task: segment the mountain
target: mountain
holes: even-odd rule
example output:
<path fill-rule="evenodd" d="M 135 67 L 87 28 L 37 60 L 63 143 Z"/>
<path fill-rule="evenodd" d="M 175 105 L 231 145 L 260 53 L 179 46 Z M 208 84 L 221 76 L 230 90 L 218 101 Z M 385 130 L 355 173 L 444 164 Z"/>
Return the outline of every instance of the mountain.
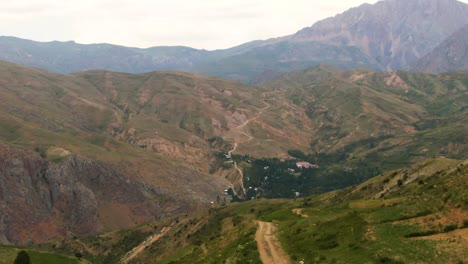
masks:
<path fill-rule="evenodd" d="M 102 69 L 112 71 L 132 73 L 140 73 L 158 70 L 181 70 L 206 74 L 247 82 L 270 69 L 283 72 L 312 66 L 322 63 L 333 63 L 344 68 L 352 68 L 358 66 L 369 66 L 377 70 L 379 66 L 375 64 L 364 54 L 354 47 L 340 47 L 327 45 L 319 43 L 292 43 L 286 42 L 258 47 L 262 42 L 253 42 L 229 49 L 212 51 L 198 50 L 186 47 L 154 47 L 146 49 L 132 48 L 107 44 L 99 44 L 85 45 L 72 42 L 37 42 L 11 37 L 0 37 L 0 59 L 28 66 L 35 67 L 58 73 L 70 73 L 82 71 Z"/>
<path fill-rule="evenodd" d="M 297 41 L 284 40 L 277 42 L 272 40 L 272 44 L 268 41 L 259 46 L 240 54 L 219 59 L 215 62 L 207 63 L 198 66 L 195 70 L 203 73 L 226 78 L 233 79 L 248 83 L 269 71 L 286 72 L 307 68 L 321 64 L 327 64 L 332 65 L 346 69 L 352 69 L 358 67 L 366 67 L 376 70 L 382 70 L 381 66 L 357 47 L 332 45 L 316 41 L 301 42 Z"/>
<path fill-rule="evenodd" d="M 468 69 L 468 24 L 443 42 L 427 55 L 420 59 L 411 70 L 418 72 L 427 72 L 436 73 Z"/>
<path fill-rule="evenodd" d="M 88 45 L 78 44 L 72 41 L 68 42 L 39 42 L 4 36 L 0 38 L 0 59 L 32 67 L 35 67 L 58 73 L 67 73 L 90 70 L 102 69 L 114 71 L 134 73 L 139 73 L 165 69 L 189 69 L 191 65 L 199 61 L 203 61 L 208 52 L 185 47 L 157 47 L 146 49 L 133 48 L 107 44 L 94 44 Z"/>
<path fill-rule="evenodd" d="M 42 43 L 10 37 L 0 37 L 0 59 L 59 73 L 67 73 L 98 69 L 132 73 L 139 73 L 157 70 L 180 70 L 216 76 L 255 84 L 260 80 L 269 80 L 278 74 L 268 75 L 272 72 L 281 73 L 308 68 L 322 64 L 333 65 L 344 69 L 367 68 L 374 70 L 407 70 L 447 38 L 465 25 L 468 14 L 468 5 L 454 0 L 384 0 L 372 5 L 366 4 L 356 7 L 336 16 L 325 19 L 292 35 L 261 41 L 254 41 L 229 49 L 209 51 L 193 49 L 188 47 L 157 47 L 142 49 L 105 44 L 82 45 L 72 42 L 52 42 Z"/>
<path fill-rule="evenodd" d="M 313 26 L 301 30 L 291 37 L 296 41 L 314 41 L 339 46 L 352 46 L 357 47 L 380 64 L 386 70 L 398 69 L 407 70 L 419 59 L 431 51 L 439 44 L 466 24 L 466 18 L 468 14 L 468 5 L 455 0 L 429 0 L 425 1 L 419 0 L 386 0 L 380 1 L 373 5 L 365 4 L 359 7 L 351 9 L 334 17 L 317 22 Z"/>
<path fill-rule="evenodd" d="M 78 252 L 94 263 L 223 263 L 297 263 L 301 261 L 308 263 L 428 263 L 460 263 L 468 260 L 466 253 L 466 238 L 468 230 L 468 216 L 466 180 L 468 162 L 443 158 L 433 158 L 408 167 L 385 173 L 361 184 L 341 190 L 314 196 L 287 200 L 269 200 L 261 199 L 202 211 L 195 215 L 179 215 L 172 218 L 143 225 L 134 228 L 93 237 L 67 239 L 36 247 L 46 251 L 71 254 Z"/>

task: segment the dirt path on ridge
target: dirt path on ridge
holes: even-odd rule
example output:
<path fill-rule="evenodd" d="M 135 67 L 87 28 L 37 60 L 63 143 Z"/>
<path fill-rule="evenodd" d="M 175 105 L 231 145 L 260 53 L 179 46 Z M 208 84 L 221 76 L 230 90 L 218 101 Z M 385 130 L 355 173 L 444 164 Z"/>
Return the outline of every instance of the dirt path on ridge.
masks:
<path fill-rule="evenodd" d="M 144 241 L 136 247 L 134 248 L 123 257 L 120 263 L 126 264 L 127 263 L 131 260 L 137 256 L 148 246 L 149 246 L 158 240 L 162 237 L 169 231 L 170 231 L 172 227 L 164 227 L 159 234 L 155 234 L 149 237 Z"/>
<path fill-rule="evenodd" d="M 277 227 L 272 223 L 268 222 L 264 222 L 258 221 L 258 228 L 256 233 L 255 238 L 256 239 L 261 260 L 265 264 L 290 264 L 291 262 L 288 256 L 282 248 L 280 243 L 276 237 Z"/>

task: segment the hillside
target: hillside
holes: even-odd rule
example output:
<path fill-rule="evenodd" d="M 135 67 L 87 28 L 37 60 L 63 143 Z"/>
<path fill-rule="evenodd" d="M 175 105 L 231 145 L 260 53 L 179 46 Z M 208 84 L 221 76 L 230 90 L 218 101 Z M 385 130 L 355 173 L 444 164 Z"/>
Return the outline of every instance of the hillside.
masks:
<path fill-rule="evenodd" d="M 106 164 L 66 153 L 65 150 L 56 148 L 52 150 L 63 155 L 54 158 L 64 160 L 60 162 L 56 161 L 49 162 L 41 158 L 38 153 L 11 148 L 6 145 L 0 145 L 1 195 L 0 205 L 3 219 L 0 225 L 0 244 L 21 244 L 37 242 L 46 242 L 53 238 L 77 235 L 90 235 L 118 228 L 126 227 L 160 218 L 164 215 L 164 210 L 159 202 L 164 198 L 163 193 L 154 187 L 140 182 L 136 179 L 128 179 L 128 176 Z M 118 221 L 113 220 L 117 215 L 121 219 Z"/>
<path fill-rule="evenodd" d="M 311 197 L 291 200 L 258 200 L 222 207 L 217 207 L 193 216 L 181 215 L 175 218 L 140 226 L 134 229 L 94 237 L 70 239 L 39 247 L 58 252 L 81 251 L 87 259 L 97 263 L 117 262 L 120 258 L 126 263 L 185 263 L 189 261 L 193 263 L 268 263 L 268 259 L 285 263 L 297 263 L 302 260 L 306 263 L 428 263 L 459 263 L 467 261 L 468 236 L 467 177 L 468 162 L 441 158 L 437 158 L 422 162 L 406 168 L 386 173 L 364 183 L 342 190 Z"/>
<path fill-rule="evenodd" d="M 468 5 L 455 0 L 434 0 L 426 1 L 410 0 L 384 0 L 372 5 L 366 4 L 351 9 L 338 15 L 320 21 L 291 35 L 260 41 L 253 41 L 228 49 L 210 51 L 193 49 L 188 47 L 155 47 L 143 49 L 106 44 L 83 45 L 73 42 L 38 42 L 11 37 L 0 37 L 0 59 L 32 67 L 37 67 L 50 71 L 61 73 L 67 73 L 99 69 L 104 70 L 133 73 L 140 73 L 158 70 L 179 70 L 211 75 L 249 83 L 256 83 L 266 77 L 270 72 L 281 73 L 309 68 L 321 64 L 327 64 L 347 69 L 366 68 L 374 70 L 408 70 L 420 59 L 426 55 L 454 33 L 465 25 L 468 14 Z"/>
<path fill-rule="evenodd" d="M 438 46 L 431 52 L 419 60 L 412 69 L 412 71 L 419 72 L 424 72 L 437 73 L 468 69 L 468 25 L 467 25 L 456 32 Z"/>
<path fill-rule="evenodd" d="M 96 234 L 215 205 L 221 205 L 237 199 L 292 197 L 297 191 L 303 196 L 337 189 L 361 182 L 385 170 L 397 168 L 434 156 L 442 155 L 453 158 L 466 158 L 466 99 L 467 75 L 463 72 L 438 75 L 416 74 L 403 72 L 377 73 L 366 70 L 344 71 L 326 66 L 288 74 L 261 87 L 249 87 L 232 81 L 180 72 L 157 72 L 134 74 L 94 71 L 62 75 L 2 62 L 0 66 L 0 139 L 2 160 L 0 202 L 9 219 L 26 219 L 21 222 L 5 220 L 0 224 L 2 244 L 42 242 L 55 237 Z M 306 161 L 319 164 L 318 168 L 310 170 L 297 170 L 296 161 Z M 40 234 L 45 227 L 50 231 L 47 236 Z"/>
<path fill-rule="evenodd" d="M 5 220 L 0 225 L 2 244 L 26 244 L 32 242 L 43 242 L 56 237 L 92 234 L 126 227 L 183 212 L 190 212 L 208 206 L 213 202 L 225 204 L 230 202 L 225 189 L 232 188 L 238 196 L 243 197 L 242 172 L 229 164 L 224 155 L 248 144 L 251 155 L 272 157 L 285 154 L 288 149 L 297 149 L 307 142 L 307 137 L 292 137 L 304 134 L 298 125 L 290 125 L 287 131 L 272 127 L 259 120 L 269 107 L 275 108 L 275 114 L 271 116 L 276 120 L 281 107 L 272 96 L 277 95 L 259 87 L 248 87 L 235 82 L 210 77 L 179 72 L 155 72 L 137 75 L 99 71 L 86 72 L 70 75 L 53 74 L 37 69 L 23 67 L 10 63 L 0 62 L 0 95 L 2 99 L 0 106 L 0 152 L 2 156 L 0 202 L 7 219 L 25 219 L 20 222 Z M 248 134 L 246 128 L 255 123 L 260 126 L 255 139 Z M 279 122 L 271 121 L 274 125 L 291 124 L 305 116 Z M 47 227 L 48 235 L 41 235 L 42 230 Z M 261 144 L 257 148 L 247 143 Z M 77 211 L 76 203 L 83 204 Z M 31 229 L 29 234 L 20 230 Z"/>
<path fill-rule="evenodd" d="M 309 133 L 311 153 L 322 153 L 345 152 L 352 159 L 367 157 L 367 161 L 400 162 L 412 160 L 418 156 L 437 155 L 452 155 L 463 158 L 466 153 L 466 132 L 467 72 L 462 72 L 437 75 L 408 73 L 399 71 L 383 73 L 372 72 L 367 70 L 343 71 L 324 66 L 291 73 L 263 85 L 271 89 L 284 91 L 284 95 L 291 104 L 304 109 L 311 122 Z M 425 143 L 431 140 L 431 146 Z"/>
<path fill-rule="evenodd" d="M 2 211 L 8 219 L 25 218 L 23 222 L 2 221 L 2 243 L 23 243 L 43 241 L 53 237 L 62 237 L 71 233 L 85 235 L 125 227 L 181 212 L 188 212 L 208 205 L 218 197 L 225 197 L 223 190 L 232 185 L 226 179 L 208 174 L 212 152 L 210 144 L 206 139 L 220 133 L 212 130 L 212 126 L 201 126 L 205 120 L 217 122 L 216 117 L 229 118 L 224 111 L 231 107 L 234 118 L 219 120 L 219 131 L 242 122 L 255 110 L 255 101 L 251 106 L 237 84 L 216 79 L 201 82 L 200 91 L 176 81 L 159 86 L 146 85 L 146 91 L 152 93 L 163 87 L 170 88 L 168 97 L 178 98 L 187 92 L 185 102 L 194 102 L 185 106 L 195 108 L 206 105 L 199 96 L 190 97 L 191 92 L 199 93 L 203 87 L 210 95 L 216 94 L 224 100 L 224 104 L 213 97 L 211 110 L 198 117 L 190 117 L 186 111 L 198 114 L 190 109 L 176 109 L 184 102 L 173 102 L 172 112 L 150 117 L 135 118 L 135 128 L 132 115 L 140 100 L 148 100 L 144 96 L 128 100 L 128 107 L 120 109 L 120 101 L 113 101 L 85 78 L 68 75 L 58 75 L 6 63 L 0 65 L 0 93 L 3 101 L 0 107 L 0 142 L 8 144 L 2 146 L 1 197 Z M 180 73 L 173 75 L 167 73 L 153 79 L 161 80 L 181 77 L 181 81 L 194 81 L 200 77 Z M 43 232 L 37 226 L 52 228 L 47 236 L 27 234 L 19 231 L 31 228 L 33 232 Z M 137 77 L 137 87 L 144 89 L 145 80 L 151 79 L 152 74 Z M 115 99 L 134 92 L 127 86 Z M 234 109 L 239 100 L 245 101 L 245 109 Z M 114 94 L 111 86 L 99 88 Z M 76 203 L 82 203 L 84 207 L 77 211 Z M 77 184 L 81 187 L 77 190 L 71 188 Z M 166 98 L 168 104 L 174 99 Z M 105 182 L 114 182 L 117 187 Z M 35 216 L 29 218 L 28 212 Z M 99 73 L 89 74 L 95 77 Z M 113 218 L 120 218 L 114 223 Z"/>

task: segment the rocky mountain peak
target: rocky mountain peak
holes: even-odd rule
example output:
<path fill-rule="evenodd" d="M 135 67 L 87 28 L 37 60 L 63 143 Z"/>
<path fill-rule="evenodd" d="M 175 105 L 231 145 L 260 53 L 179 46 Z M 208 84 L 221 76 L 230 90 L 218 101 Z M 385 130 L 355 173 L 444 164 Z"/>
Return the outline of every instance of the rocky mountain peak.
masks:
<path fill-rule="evenodd" d="M 323 43 L 341 46 L 357 46 L 365 53 L 374 59 L 386 69 L 407 69 L 416 61 L 428 53 L 445 39 L 463 26 L 468 15 L 468 5 L 455 0 L 432 0 L 428 1 L 422 0 L 383 0 L 373 5 L 365 4 L 347 11 L 334 17 L 317 22 L 312 26 L 301 30 L 291 37 L 294 41 L 319 41 Z"/>

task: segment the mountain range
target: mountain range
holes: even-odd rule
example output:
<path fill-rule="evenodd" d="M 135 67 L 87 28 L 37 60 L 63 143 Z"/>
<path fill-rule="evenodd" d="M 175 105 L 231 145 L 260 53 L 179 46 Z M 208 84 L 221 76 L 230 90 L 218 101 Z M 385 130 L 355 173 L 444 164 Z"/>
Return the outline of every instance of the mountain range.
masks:
<path fill-rule="evenodd" d="M 138 73 L 160 70 L 181 70 L 211 75 L 241 81 L 245 83 L 253 83 L 258 79 L 263 80 L 267 73 L 279 73 L 308 68 L 320 64 L 327 64 L 349 69 L 364 67 L 374 70 L 408 70 L 417 65 L 418 60 L 429 54 L 446 39 L 466 25 L 466 18 L 468 14 L 468 5 L 455 0 L 388 0 L 380 1 L 373 5 L 367 4 L 354 8 L 336 16 L 318 22 L 291 35 L 262 41 L 254 41 L 229 49 L 209 51 L 193 49 L 188 47 L 154 47 L 146 49 L 132 48 L 107 44 L 80 45 L 74 42 L 52 42 L 42 43 L 10 37 L 0 37 L 0 59 L 59 73 L 68 73 L 89 70 L 100 69 L 123 72 Z M 437 72 L 463 68 L 466 64 L 459 62 L 457 66 L 453 65 L 449 68 L 439 68 Z"/>

